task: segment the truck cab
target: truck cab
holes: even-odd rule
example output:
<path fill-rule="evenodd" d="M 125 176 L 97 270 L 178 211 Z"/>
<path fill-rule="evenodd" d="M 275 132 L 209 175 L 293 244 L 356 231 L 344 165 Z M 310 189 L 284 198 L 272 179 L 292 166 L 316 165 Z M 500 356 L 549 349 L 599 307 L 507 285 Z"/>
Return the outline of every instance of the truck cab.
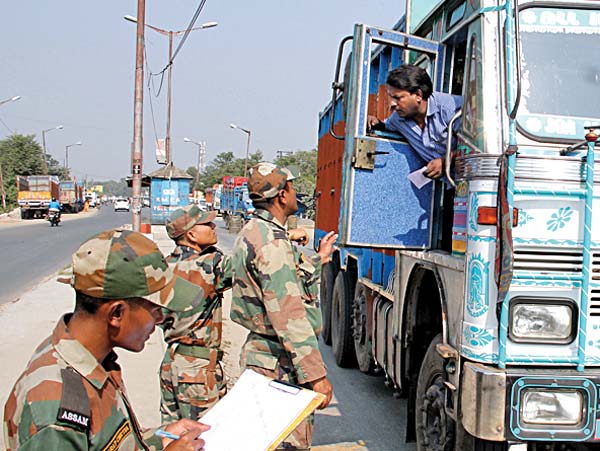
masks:
<path fill-rule="evenodd" d="M 332 99 L 319 117 L 315 243 L 331 229 L 339 233 L 339 251 L 323 271 L 321 286 L 324 342 L 332 345 L 337 365 L 384 374 L 387 386 L 408 399 L 408 441 L 416 440 L 418 450 L 522 450 L 595 449 L 600 415 L 596 401 L 600 370 L 599 280 L 595 275 L 600 246 L 600 229 L 594 224 L 600 211 L 594 149 L 600 116 L 589 93 L 600 92 L 600 67 L 589 58 L 600 45 L 600 1 L 410 1 L 405 15 L 390 29 L 361 24 L 341 44 L 334 77 Z M 407 63 L 426 68 L 437 91 L 463 96 L 463 106 L 455 132 L 448 134 L 445 178 L 418 188 L 407 177 L 427 163 L 420 159 L 402 136 L 368 132 L 367 119 L 370 114 L 383 119 L 390 113 L 385 80 L 392 69 Z"/>

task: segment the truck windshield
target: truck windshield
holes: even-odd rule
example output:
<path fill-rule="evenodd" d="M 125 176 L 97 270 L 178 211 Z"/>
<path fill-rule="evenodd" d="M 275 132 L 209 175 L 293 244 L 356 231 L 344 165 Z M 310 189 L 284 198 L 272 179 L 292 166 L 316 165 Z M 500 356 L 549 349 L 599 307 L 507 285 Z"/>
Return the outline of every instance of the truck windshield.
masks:
<path fill-rule="evenodd" d="M 522 50 L 522 95 L 518 118 L 519 125 L 526 133 L 540 137 L 573 140 L 580 140 L 585 135 L 584 126 L 599 122 L 600 114 L 597 103 L 596 95 L 600 90 L 600 61 L 597 56 L 597 50 L 600 46 L 600 12 L 583 9 L 536 8 L 526 8 L 519 14 Z"/>

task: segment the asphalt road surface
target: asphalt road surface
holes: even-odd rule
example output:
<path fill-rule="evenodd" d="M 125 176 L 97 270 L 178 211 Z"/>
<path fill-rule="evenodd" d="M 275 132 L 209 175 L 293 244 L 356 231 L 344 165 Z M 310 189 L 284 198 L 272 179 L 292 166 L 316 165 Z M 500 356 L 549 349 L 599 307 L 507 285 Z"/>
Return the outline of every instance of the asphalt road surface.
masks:
<path fill-rule="evenodd" d="M 81 243 L 95 234 L 107 229 L 120 226 L 127 223 L 131 223 L 131 214 L 126 212 L 114 212 L 111 205 L 107 205 L 95 214 L 79 218 L 74 215 L 63 215 L 63 220 L 59 227 L 50 227 L 49 222 L 42 220 L 29 220 L 24 223 L 20 223 L 8 225 L 0 225 L 0 246 L 1 252 L 0 275 L 0 304 L 13 301 L 21 294 L 69 263 L 72 253 L 79 247 Z"/>

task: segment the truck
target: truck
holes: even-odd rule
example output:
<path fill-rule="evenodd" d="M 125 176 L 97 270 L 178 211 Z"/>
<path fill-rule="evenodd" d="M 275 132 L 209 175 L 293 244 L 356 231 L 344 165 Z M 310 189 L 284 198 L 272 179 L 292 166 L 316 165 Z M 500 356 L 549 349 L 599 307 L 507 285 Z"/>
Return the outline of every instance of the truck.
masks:
<path fill-rule="evenodd" d="M 209 211 L 214 209 L 214 195 L 215 189 L 213 188 L 206 188 L 204 192 L 204 196 L 207 210 L 209 210 Z"/>
<path fill-rule="evenodd" d="M 17 199 L 21 212 L 22 219 L 26 219 L 41 218 L 46 216 L 48 212 L 48 205 L 53 198 L 59 199 L 59 180 L 57 176 L 43 175 L 32 175 L 26 176 L 16 175 Z"/>
<path fill-rule="evenodd" d="M 89 190 L 85 190 L 84 195 L 84 201 L 88 200 L 88 203 L 89 207 L 94 208 L 97 206 L 98 198 L 97 194 L 95 191 Z"/>
<path fill-rule="evenodd" d="M 213 187 L 214 192 L 213 193 L 213 209 L 219 213 L 220 215 L 221 205 L 221 201 L 223 185 L 221 184 L 217 184 L 213 185 Z"/>
<path fill-rule="evenodd" d="M 407 441 L 416 441 L 417 450 L 496 451 L 600 449 L 600 224 L 600 191 L 595 149 L 600 113 L 594 95 L 599 94 L 600 2 L 595 0 L 406 0 L 406 12 L 391 29 L 358 23 L 338 48 L 331 101 L 319 115 L 315 244 L 331 229 L 339 234 L 338 249 L 322 271 L 320 294 L 323 323 L 322 341 L 332 346 L 337 365 L 381 375 L 397 396 L 407 398 Z M 368 115 L 384 118 L 390 113 L 385 83 L 388 72 L 406 62 L 427 69 L 437 91 L 463 96 L 463 108 L 448 125 L 445 179 L 417 188 L 407 176 L 426 165 L 401 135 L 367 130 Z"/>
<path fill-rule="evenodd" d="M 83 188 L 82 184 L 74 179 L 67 181 L 61 181 L 59 185 L 59 201 L 64 212 L 71 213 L 77 213 L 83 209 Z"/>
<path fill-rule="evenodd" d="M 245 221 L 249 219 L 250 215 L 255 211 L 249 196 L 247 182 L 247 177 L 235 176 L 224 176 L 222 179 L 222 189 L 220 203 L 220 210 L 227 228 L 231 232 L 236 233 L 240 230 Z"/>

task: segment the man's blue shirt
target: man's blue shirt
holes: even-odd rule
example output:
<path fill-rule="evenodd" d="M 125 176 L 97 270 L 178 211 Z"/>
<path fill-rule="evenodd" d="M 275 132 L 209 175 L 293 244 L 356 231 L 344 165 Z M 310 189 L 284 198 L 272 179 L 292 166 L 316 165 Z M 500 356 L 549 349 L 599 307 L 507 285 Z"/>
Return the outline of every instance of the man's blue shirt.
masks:
<path fill-rule="evenodd" d="M 57 201 L 51 201 L 48 206 L 49 209 L 56 209 L 60 210 L 61 208 L 61 206 L 59 202 Z"/>
<path fill-rule="evenodd" d="M 384 121 L 385 125 L 387 131 L 397 132 L 403 135 L 411 146 L 416 152 L 426 162 L 443 157 L 446 152 L 446 145 L 448 133 L 447 127 L 451 119 L 454 115 L 462 106 L 463 102 L 462 97 L 439 92 L 434 92 L 427 100 L 427 111 L 424 130 L 413 120 L 402 118 L 395 112 Z M 453 130 L 457 130 L 460 125 L 460 120 L 456 120 Z"/>

